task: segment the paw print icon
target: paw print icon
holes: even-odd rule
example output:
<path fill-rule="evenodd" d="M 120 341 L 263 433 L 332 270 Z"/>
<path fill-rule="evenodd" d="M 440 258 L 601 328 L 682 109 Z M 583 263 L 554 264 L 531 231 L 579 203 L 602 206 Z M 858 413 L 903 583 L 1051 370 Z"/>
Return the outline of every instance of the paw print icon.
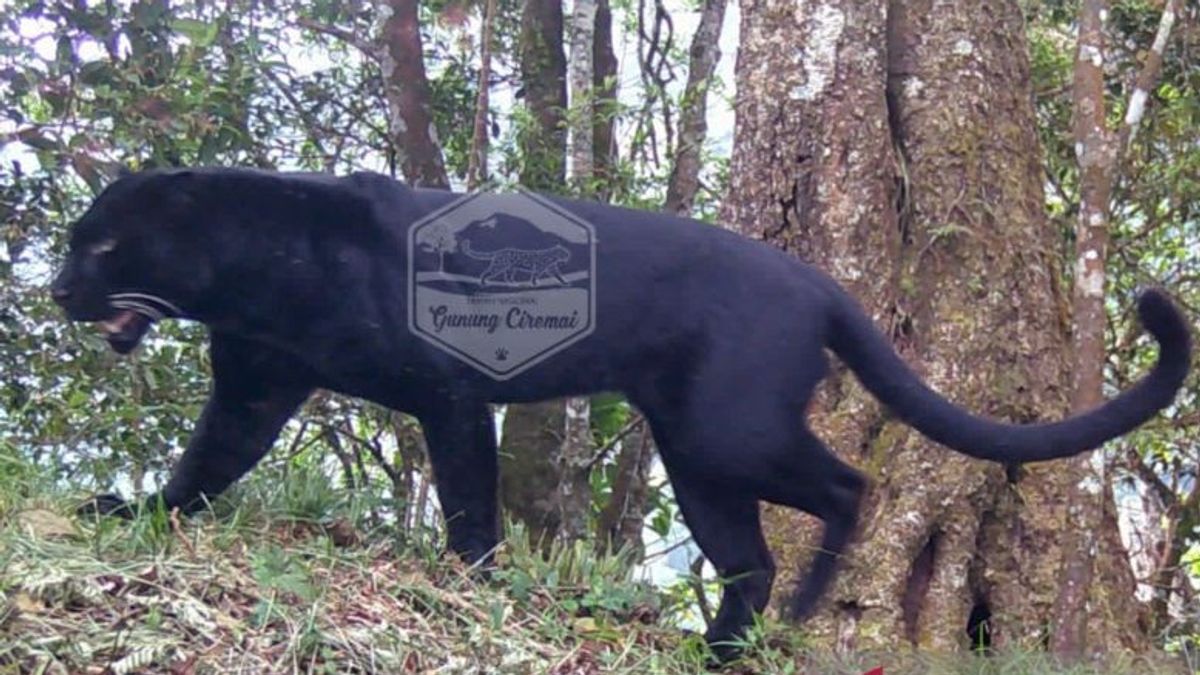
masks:
<path fill-rule="evenodd" d="M 507 361 L 509 353 L 507 349 L 500 347 L 495 352 L 495 356 L 498 361 Z"/>

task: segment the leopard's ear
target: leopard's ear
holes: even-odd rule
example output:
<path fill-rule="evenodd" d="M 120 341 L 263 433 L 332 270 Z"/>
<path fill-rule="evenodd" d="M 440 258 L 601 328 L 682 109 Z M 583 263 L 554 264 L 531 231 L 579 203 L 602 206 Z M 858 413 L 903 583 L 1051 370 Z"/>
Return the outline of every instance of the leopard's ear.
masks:
<path fill-rule="evenodd" d="M 197 203 L 196 195 L 198 178 L 196 174 L 189 169 L 175 169 L 166 174 L 167 181 L 166 186 L 168 202 L 174 209 L 187 210 L 194 208 Z"/>
<path fill-rule="evenodd" d="M 153 171 L 151 176 L 142 185 L 142 198 L 145 204 L 156 206 L 165 217 L 165 222 L 172 223 L 182 222 L 179 216 L 190 214 L 197 205 L 197 175 L 189 169 L 173 169 L 171 170 Z"/>

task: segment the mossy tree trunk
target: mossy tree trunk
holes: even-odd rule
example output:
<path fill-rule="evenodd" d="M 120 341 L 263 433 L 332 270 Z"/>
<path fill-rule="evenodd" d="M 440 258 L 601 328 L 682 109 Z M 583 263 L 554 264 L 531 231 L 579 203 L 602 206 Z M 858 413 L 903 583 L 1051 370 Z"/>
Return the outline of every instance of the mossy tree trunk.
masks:
<path fill-rule="evenodd" d="M 827 269 L 857 295 L 906 360 L 938 391 L 975 412 L 1018 422 L 1058 418 L 1067 412 L 1072 388 L 1069 297 L 1061 282 L 1060 241 L 1043 214 L 1042 172 L 1021 9 L 1013 0 L 957 0 L 883 4 L 853 0 L 746 0 L 742 5 L 742 44 L 737 63 L 737 128 L 725 222 Z M 1013 468 L 972 460 L 935 445 L 888 416 L 842 368 L 825 385 L 812 414 L 812 425 L 844 458 L 866 471 L 874 481 L 856 545 L 845 561 L 838 582 L 808 627 L 816 639 L 840 648 L 893 647 L 906 642 L 928 648 L 965 649 L 975 641 L 1035 647 L 1045 644 L 1067 551 L 1061 546 L 1067 500 L 1080 487 L 1054 463 Z M 1091 646 L 1106 649 L 1142 646 L 1129 566 L 1110 517 L 1097 535 L 1094 582 L 1089 589 Z M 764 515 L 785 585 L 806 565 L 815 542 L 815 525 L 795 512 L 769 507 Z"/>

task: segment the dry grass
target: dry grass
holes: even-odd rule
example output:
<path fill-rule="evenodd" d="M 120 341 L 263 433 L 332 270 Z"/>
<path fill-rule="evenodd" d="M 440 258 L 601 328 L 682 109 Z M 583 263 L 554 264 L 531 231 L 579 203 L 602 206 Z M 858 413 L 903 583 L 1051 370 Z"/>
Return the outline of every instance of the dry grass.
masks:
<path fill-rule="evenodd" d="M 588 673 L 641 670 L 637 659 L 676 640 L 671 632 L 638 622 L 635 616 L 566 616 L 559 608 L 571 588 L 535 589 L 525 603 L 512 599 L 500 584 L 477 583 L 458 565 L 400 556 L 384 539 L 340 547 L 325 528 L 285 523 L 233 532 L 211 520 L 155 530 L 103 523 L 83 524 L 42 509 L 16 513 L 0 535 L 0 587 L 4 604 L 0 620 L 0 669 L 41 672 L 191 672 Z"/>
<path fill-rule="evenodd" d="M 324 519 L 325 525 L 259 512 L 172 522 L 158 513 L 131 522 L 76 520 L 65 502 L 0 499 L 0 672 L 71 673 L 510 673 L 515 674 L 702 673 L 705 652 L 697 637 L 684 638 L 671 625 L 671 604 L 655 591 L 630 581 L 621 560 L 596 556 L 585 546 L 556 550 L 547 561 L 532 553 L 520 537 L 501 556 L 502 567 L 489 582 L 481 582 L 460 565 L 440 560 L 429 546 L 395 544 L 395 533 L 358 531 L 347 516 Z M 1053 668 L 1043 656 L 1020 654 L 988 659 L 961 655 L 941 658 L 917 654 L 860 654 L 844 659 L 806 651 L 798 630 L 769 622 L 753 631 L 747 659 L 726 673 L 861 673 L 882 664 L 888 673 L 1002 674 L 1179 673 L 1174 663 L 1121 662 L 1099 667 Z"/>

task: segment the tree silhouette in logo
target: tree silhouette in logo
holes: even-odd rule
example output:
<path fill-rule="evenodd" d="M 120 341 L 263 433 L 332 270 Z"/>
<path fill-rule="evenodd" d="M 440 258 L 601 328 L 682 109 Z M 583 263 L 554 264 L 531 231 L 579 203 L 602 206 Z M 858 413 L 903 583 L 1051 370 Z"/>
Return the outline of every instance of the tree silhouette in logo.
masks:
<path fill-rule="evenodd" d="M 444 273 L 444 262 L 446 253 L 453 253 L 458 247 L 457 241 L 454 235 L 443 222 L 422 230 L 419 236 L 418 245 L 423 249 L 437 254 L 439 263 L 438 270 L 440 274 Z"/>

